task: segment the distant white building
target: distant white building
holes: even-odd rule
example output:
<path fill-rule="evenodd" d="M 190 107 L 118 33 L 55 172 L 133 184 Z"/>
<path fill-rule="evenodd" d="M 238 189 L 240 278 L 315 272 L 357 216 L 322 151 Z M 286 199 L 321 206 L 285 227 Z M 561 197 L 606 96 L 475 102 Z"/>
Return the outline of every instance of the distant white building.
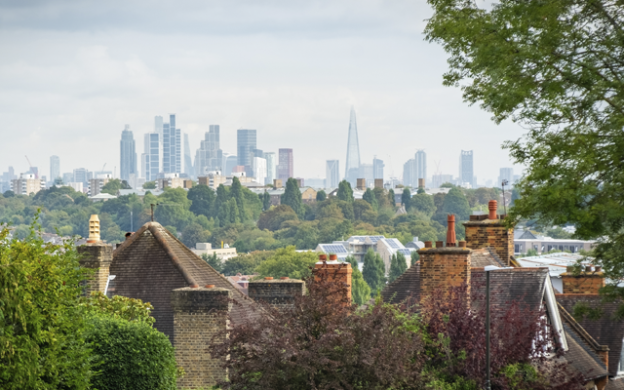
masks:
<path fill-rule="evenodd" d="M 252 170 L 255 181 L 264 185 L 267 177 L 267 159 L 258 157 L 253 157 L 252 162 Z"/>
<path fill-rule="evenodd" d="M 191 250 L 197 255 L 201 257 L 203 255 L 211 256 L 216 253 L 218 259 L 223 263 L 229 259 L 237 256 L 236 248 L 230 248 L 227 244 L 222 248 L 217 248 L 213 249 L 211 243 L 196 243 L 196 248 Z"/>

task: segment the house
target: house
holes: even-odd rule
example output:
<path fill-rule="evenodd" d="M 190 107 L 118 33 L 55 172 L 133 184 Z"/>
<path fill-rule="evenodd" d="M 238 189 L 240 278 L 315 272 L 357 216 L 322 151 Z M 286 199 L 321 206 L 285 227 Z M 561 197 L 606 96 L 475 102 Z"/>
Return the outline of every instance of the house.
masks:
<path fill-rule="evenodd" d="M 608 356 L 607 360 L 608 366 L 608 374 L 610 378 L 606 387 L 607 390 L 624 389 L 624 319 L 617 317 L 622 301 L 604 302 L 598 290 L 605 285 L 604 275 L 600 269 L 593 269 L 589 268 L 577 275 L 570 270 L 561 274 L 563 289 L 562 294 L 557 294 L 556 299 L 567 312 L 572 314 L 576 305 L 582 305 L 587 308 L 599 310 L 600 315 L 596 318 L 589 316 L 577 320 L 580 327 L 599 344 L 605 344 L 608 348 Z"/>
<path fill-rule="evenodd" d="M 419 250 L 420 260 L 393 282 L 386 286 L 381 294 L 384 300 L 394 303 L 418 303 L 436 290 L 447 291 L 451 288 L 467 285 L 468 302 L 474 308 L 484 304 L 485 266 L 495 266 L 500 268 L 490 272 L 491 309 L 493 313 L 499 312 L 515 300 L 535 313 L 544 307 L 555 338 L 564 353 L 560 361 L 566 364 L 572 372 L 582 375 L 587 387 L 603 390 L 613 382 L 607 377 L 618 373 L 624 326 L 620 326 L 621 332 L 611 335 L 605 325 L 595 325 L 596 335 L 592 334 L 590 328 L 585 331 L 583 322 L 578 323 L 568 313 L 570 304 L 560 299 L 553 289 L 548 267 L 515 267 L 511 243 L 513 232 L 508 230 L 502 222 L 503 216 L 496 215 L 497 202 L 493 201 L 489 204 L 490 212 L 488 216 L 475 216 L 465 223 L 467 241 L 455 242 L 454 219 L 449 218 L 446 245 L 442 242 L 425 242 L 425 247 Z M 600 284 L 595 281 L 580 284 L 563 281 L 564 288 L 586 291 L 588 287 Z M 610 343 L 619 346 L 612 352 Z M 617 363 L 611 361 L 615 357 Z"/>
<path fill-rule="evenodd" d="M 187 247 L 157 222 L 148 222 L 113 251 L 112 247 L 101 242 L 99 238 L 99 221 L 92 217 L 89 223 L 90 236 L 87 244 L 77 248 L 81 255 L 80 266 L 96 270 L 85 285 L 85 293 L 100 291 L 109 296 L 118 295 L 150 302 L 154 308 L 151 314 L 155 319 L 155 328 L 167 335 L 175 346 L 177 363 L 184 368 L 186 374 L 177 384 L 183 388 L 209 387 L 227 376 L 219 361 L 212 358 L 206 351 L 216 338 L 224 337 L 230 320 L 233 324 L 243 324 L 256 319 L 259 312 L 256 303 Z"/>
<path fill-rule="evenodd" d="M 197 256 L 202 257 L 203 255 L 210 256 L 216 254 L 217 258 L 222 262 L 226 261 L 229 259 L 237 256 L 236 248 L 232 248 L 227 244 L 224 245 L 223 248 L 212 248 L 212 243 L 196 243 L 196 249 L 191 249 Z"/>

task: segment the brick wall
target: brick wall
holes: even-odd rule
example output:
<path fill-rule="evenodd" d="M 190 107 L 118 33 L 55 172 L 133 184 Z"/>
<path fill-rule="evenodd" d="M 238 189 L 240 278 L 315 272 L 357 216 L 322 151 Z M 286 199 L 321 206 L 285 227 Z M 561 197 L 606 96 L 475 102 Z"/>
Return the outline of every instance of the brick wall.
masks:
<path fill-rule="evenodd" d="M 513 229 L 507 229 L 501 219 L 472 220 L 476 216 L 471 216 L 471 221 L 464 222 L 466 237 L 467 247 L 471 249 L 479 249 L 487 247 L 493 248 L 504 264 L 510 265 L 510 258 L 514 253 L 514 242 Z"/>
<path fill-rule="evenodd" d="M 579 294 L 594 295 L 599 293 L 599 289 L 605 285 L 604 273 L 600 272 L 582 273 L 576 277 L 572 272 L 566 272 L 561 274 L 564 294 Z"/>
<path fill-rule="evenodd" d="M 458 247 L 438 247 L 436 248 L 426 247 L 419 250 L 420 260 L 420 270 L 421 298 L 429 297 L 434 290 L 441 289 L 447 292 L 449 287 L 458 287 L 466 283 L 468 289 L 467 293 L 470 294 L 470 284 L 471 250 L 466 248 Z"/>
<path fill-rule="evenodd" d="M 351 300 L 352 272 L 351 264 L 342 262 L 332 261 L 326 262 L 320 261 L 315 264 L 314 272 L 315 281 L 321 281 L 321 274 L 326 274 L 327 279 L 326 280 L 330 282 L 342 283 L 346 284 L 347 288 L 345 292 L 346 297 L 344 297 L 350 304 Z"/>
<path fill-rule="evenodd" d="M 79 263 L 81 267 L 86 268 L 93 269 L 94 273 L 85 282 L 85 287 L 83 291 L 83 295 L 88 296 L 93 292 L 96 291 L 104 292 L 109 274 L 110 267 L 113 257 L 113 250 L 112 246 L 101 243 L 81 245 L 76 249 L 81 256 Z"/>
<path fill-rule="evenodd" d="M 301 297 L 304 292 L 304 285 L 303 281 L 295 279 L 265 279 L 250 281 L 248 285 L 248 296 L 257 301 L 264 301 L 277 308 L 292 307 L 296 297 Z"/>
<path fill-rule="evenodd" d="M 215 385 L 217 381 L 227 379 L 227 371 L 221 367 L 223 361 L 211 357 L 208 347 L 219 341 L 219 336 L 226 337 L 225 331 L 228 325 L 227 314 L 232 309 L 231 292 L 223 288 L 198 288 L 186 287 L 174 290 L 171 294 L 171 304 L 173 308 L 176 363 L 184 369 L 186 374 L 178 380 L 178 387 L 186 389 L 198 389 Z"/>

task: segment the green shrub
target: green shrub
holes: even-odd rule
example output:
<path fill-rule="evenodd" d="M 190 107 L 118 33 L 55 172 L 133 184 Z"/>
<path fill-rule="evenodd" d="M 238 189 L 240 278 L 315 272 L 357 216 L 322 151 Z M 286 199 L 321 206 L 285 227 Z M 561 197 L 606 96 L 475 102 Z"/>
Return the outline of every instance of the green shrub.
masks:
<path fill-rule="evenodd" d="M 90 327 L 87 333 L 87 341 L 91 343 L 96 362 L 100 371 L 92 380 L 92 387 L 101 390 L 176 390 L 177 371 L 174 350 L 167 336 L 143 321 L 128 321 L 107 316 L 93 316 L 90 321 Z"/>
<path fill-rule="evenodd" d="M 72 241 L 67 241 L 62 246 L 43 242 L 36 219 L 23 241 L 8 238 L 9 230 L 0 223 L 0 389 L 7 390 L 40 389 L 87 389 L 92 373 L 88 347 L 83 337 L 86 324 L 79 303 L 80 283 L 84 278 L 84 270 L 80 269 L 76 250 Z"/>

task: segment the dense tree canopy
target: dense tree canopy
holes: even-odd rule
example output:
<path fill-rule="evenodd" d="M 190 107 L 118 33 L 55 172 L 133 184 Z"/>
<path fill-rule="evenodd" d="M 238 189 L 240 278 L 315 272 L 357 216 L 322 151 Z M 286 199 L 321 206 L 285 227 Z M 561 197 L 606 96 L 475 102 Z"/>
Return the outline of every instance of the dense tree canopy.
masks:
<path fill-rule="evenodd" d="M 523 178 L 518 184 L 520 198 L 515 198 L 509 222 L 513 224 L 521 218 L 537 218 L 542 225 L 575 224 L 577 238 L 600 240 L 595 253 L 611 280 L 620 280 L 624 275 L 624 233 L 621 228 L 624 223 L 624 178 L 622 164 L 624 153 L 624 43 L 624 15 L 621 2 L 612 0 L 503 1 L 491 8 L 479 8 L 472 0 L 428 0 L 435 11 L 426 28 L 427 40 L 440 43 L 449 54 L 449 70 L 444 77 L 445 85 L 462 87 L 465 99 L 469 104 L 479 103 L 482 108 L 492 113 L 496 123 L 509 119 L 520 123 L 529 130 L 525 137 L 506 144 L 515 162 L 527 166 Z"/>

